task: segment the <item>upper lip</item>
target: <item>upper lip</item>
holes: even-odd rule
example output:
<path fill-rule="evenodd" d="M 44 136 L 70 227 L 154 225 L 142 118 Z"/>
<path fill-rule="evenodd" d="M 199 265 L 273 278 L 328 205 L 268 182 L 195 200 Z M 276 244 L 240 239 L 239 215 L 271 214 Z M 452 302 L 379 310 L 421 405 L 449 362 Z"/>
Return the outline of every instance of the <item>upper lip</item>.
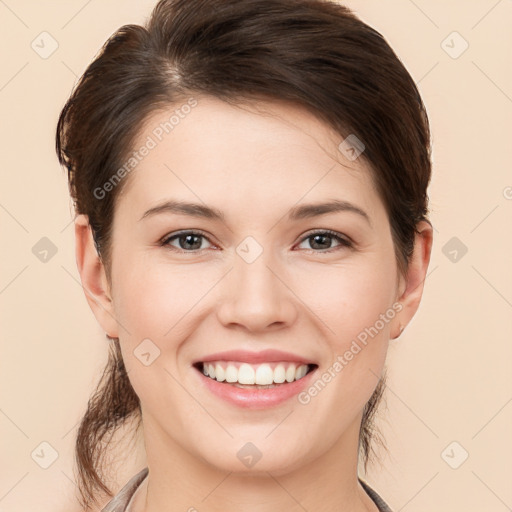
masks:
<path fill-rule="evenodd" d="M 243 350 L 233 350 L 215 353 L 205 356 L 197 360 L 192 364 L 197 364 L 202 362 L 221 361 L 234 361 L 251 363 L 255 364 L 269 362 L 295 362 L 305 364 L 317 364 L 309 359 L 299 355 L 274 349 L 269 349 L 258 352 L 254 352 Z"/>

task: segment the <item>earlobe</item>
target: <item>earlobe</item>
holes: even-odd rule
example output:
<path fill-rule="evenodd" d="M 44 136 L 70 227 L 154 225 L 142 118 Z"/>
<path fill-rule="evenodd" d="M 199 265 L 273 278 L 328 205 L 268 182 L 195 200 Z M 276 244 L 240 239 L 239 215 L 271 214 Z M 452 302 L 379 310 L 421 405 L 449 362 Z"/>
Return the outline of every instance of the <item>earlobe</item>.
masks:
<path fill-rule="evenodd" d="M 391 335 L 392 339 L 396 339 L 401 333 L 414 316 L 419 306 L 423 292 L 425 280 L 430 260 L 433 240 L 433 228 L 429 221 L 425 220 L 418 223 L 415 238 L 414 251 L 408 266 L 407 275 L 400 295 L 396 300 L 402 304 L 402 309 L 399 315 L 395 319 L 392 329 Z"/>
<path fill-rule="evenodd" d="M 87 301 L 100 325 L 107 335 L 114 337 L 118 337 L 118 325 L 115 319 L 113 303 L 110 289 L 106 275 L 104 266 L 97 252 L 92 233 L 92 230 L 86 215 L 80 214 L 75 219 L 75 243 L 76 261 L 82 284 Z"/>

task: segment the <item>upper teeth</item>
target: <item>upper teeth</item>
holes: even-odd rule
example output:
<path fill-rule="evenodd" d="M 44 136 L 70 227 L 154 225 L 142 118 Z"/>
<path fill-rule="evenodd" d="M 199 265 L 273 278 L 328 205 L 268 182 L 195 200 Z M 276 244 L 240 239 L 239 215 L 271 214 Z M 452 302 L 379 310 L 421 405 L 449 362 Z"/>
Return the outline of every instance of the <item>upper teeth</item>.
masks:
<path fill-rule="evenodd" d="M 265 363 L 257 365 L 252 365 L 247 363 L 233 362 L 207 362 L 203 364 L 203 373 L 220 382 L 225 381 L 229 383 L 268 385 L 275 383 L 292 382 L 305 376 L 308 370 L 308 364 L 288 363 Z"/>

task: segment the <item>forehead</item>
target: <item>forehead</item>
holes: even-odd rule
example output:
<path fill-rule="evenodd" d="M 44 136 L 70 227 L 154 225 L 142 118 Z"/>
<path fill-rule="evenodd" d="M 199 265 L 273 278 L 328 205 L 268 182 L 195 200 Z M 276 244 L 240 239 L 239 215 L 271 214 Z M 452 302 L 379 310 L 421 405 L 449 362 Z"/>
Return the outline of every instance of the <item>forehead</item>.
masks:
<path fill-rule="evenodd" d="M 141 128 L 132 148 L 136 154 L 137 163 L 129 174 L 118 202 L 135 209 L 163 199 L 169 195 L 212 203 L 219 207 L 250 204 L 254 205 L 296 203 L 303 197 L 312 200 L 329 195 L 348 200 L 356 198 L 371 210 L 379 200 L 375 191 L 371 172 L 364 159 L 348 160 L 338 146 L 344 138 L 311 113 L 289 102 L 275 101 L 255 102 L 233 105 L 216 98 L 198 95 L 193 97 L 194 101 L 185 99 L 150 115 Z"/>

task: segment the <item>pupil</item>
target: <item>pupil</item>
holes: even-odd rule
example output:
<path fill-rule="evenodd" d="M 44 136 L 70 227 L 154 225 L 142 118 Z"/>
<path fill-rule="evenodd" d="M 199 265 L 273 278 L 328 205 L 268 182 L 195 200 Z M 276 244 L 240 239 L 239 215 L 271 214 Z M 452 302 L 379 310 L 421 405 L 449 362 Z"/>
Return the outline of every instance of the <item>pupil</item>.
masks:
<path fill-rule="evenodd" d="M 187 244 L 192 240 L 195 238 L 197 239 L 201 238 L 197 235 L 191 234 L 187 235 L 183 235 L 182 237 L 179 238 L 183 241 L 183 240 L 187 241 L 185 243 Z M 191 247 L 194 249 L 199 248 L 201 244 L 196 242 L 196 247 Z M 188 247 L 184 247 L 189 249 L 191 248 L 190 246 Z M 192 241 L 192 245 L 194 245 L 193 243 Z"/>
<path fill-rule="evenodd" d="M 312 245 L 314 246 L 316 243 L 316 239 L 328 239 L 331 237 L 328 235 L 317 234 L 312 236 L 314 241 Z M 319 247 L 322 248 L 326 248 L 324 247 Z M 320 244 L 321 246 L 321 243 Z"/>

